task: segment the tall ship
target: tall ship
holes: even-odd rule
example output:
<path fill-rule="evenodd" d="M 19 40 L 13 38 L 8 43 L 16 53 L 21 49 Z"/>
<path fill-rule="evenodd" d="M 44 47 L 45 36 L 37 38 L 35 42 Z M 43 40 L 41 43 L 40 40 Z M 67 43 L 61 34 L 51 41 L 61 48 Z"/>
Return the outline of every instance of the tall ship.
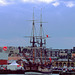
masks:
<path fill-rule="evenodd" d="M 49 62 L 47 61 L 47 57 L 46 52 L 47 54 L 46 49 L 47 49 L 46 46 L 46 38 L 48 38 L 48 35 L 44 36 L 43 34 L 43 30 L 42 26 L 43 28 L 42 24 L 47 22 L 42 22 L 42 8 L 41 11 L 41 16 L 40 14 L 41 18 L 40 16 L 40 22 L 36 22 L 37 23 L 41 24 L 40 25 L 40 29 L 39 27 L 40 31 L 40 35 L 37 36 L 35 33 L 35 21 L 36 21 L 34 18 L 34 8 L 33 11 L 33 20 L 31 20 L 32 22 L 32 35 L 30 36 L 25 36 L 26 38 L 29 37 L 30 39 L 31 46 L 27 46 L 23 51 L 23 54 L 25 54 L 27 52 L 30 54 L 30 55 L 28 60 L 30 64 L 29 68 L 30 67 L 29 69 L 35 71 L 36 70 L 37 71 L 41 71 L 45 72 L 45 68 L 47 73 L 47 71 L 50 72 L 48 69 L 49 67 L 50 69 L 51 65 L 51 57 Z M 27 60 L 27 57 L 26 56 L 27 55 L 23 55 L 25 56 Z M 47 68 L 47 67 L 48 67 L 48 68 Z"/>

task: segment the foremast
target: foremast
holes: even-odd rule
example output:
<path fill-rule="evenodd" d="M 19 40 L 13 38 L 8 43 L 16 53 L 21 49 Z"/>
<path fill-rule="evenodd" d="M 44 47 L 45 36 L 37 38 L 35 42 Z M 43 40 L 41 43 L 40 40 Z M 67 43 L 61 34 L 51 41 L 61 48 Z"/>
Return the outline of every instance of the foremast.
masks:
<path fill-rule="evenodd" d="M 34 46 L 35 48 L 35 43 L 37 43 L 35 40 L 34 30 L 35 26 L 35 24 L 34 20 L 35 22 L 34 17 L 34 7 L 33 10 L 33 20 L 31 21 L 33 21 L 32 25 L 33 25 L 32 29 L 33 33 L 32 36 L 33 34 L 32 39 L 31 41 L 30 39 L 30 43 L 32 43 L 33 55 L 33 64 L 35 61 L 35 53 Z"/>

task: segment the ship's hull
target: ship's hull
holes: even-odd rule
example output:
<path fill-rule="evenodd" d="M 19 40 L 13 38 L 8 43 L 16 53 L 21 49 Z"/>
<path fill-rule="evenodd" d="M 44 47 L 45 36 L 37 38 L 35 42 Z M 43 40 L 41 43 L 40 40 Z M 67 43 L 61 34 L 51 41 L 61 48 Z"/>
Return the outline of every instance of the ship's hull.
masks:
<path fill-rule="evenodd" d="M 0 70 L 0 74 L 25 74 L 25 71 L 23 70 Z"/>
<path fill-rule="evenodd" d="M 60 70 L 54 70 L 53 69 L 52 74 L 58 74 L 62 71 Z"/>
<path fill-rule="evenodd" d="M 47 72 L 49 71 L 46 72 L 45 70 L 45 72 L 37 70 L 26 70 L 25 73 L 28 72 L 35 72 L 44 74 L 48 74 L 53 73 L 51 71 Z"/>

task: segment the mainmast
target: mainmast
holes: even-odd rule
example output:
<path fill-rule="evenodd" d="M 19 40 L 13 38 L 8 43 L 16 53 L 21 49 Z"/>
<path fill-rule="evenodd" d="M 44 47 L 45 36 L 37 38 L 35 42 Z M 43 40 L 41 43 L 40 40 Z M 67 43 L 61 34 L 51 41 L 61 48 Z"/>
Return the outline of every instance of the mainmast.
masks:
<path fill-rule="evenodd" d="M 44 36 L 42 34 L 43 29 L 42 28 L 42 23 L 46 23 L 44 22 L 42 22 L 42 9 L 41 7 L 41 11 L 40 24 L 40 44 L 41 56 L 41 65 L 42 63 L 43 50 L 44 48 L 43 47 L 43 43 L 45 45 L 46 44 L 46 40 Z M 43 41 L 44 39 L 44 43 Z"/>
<path fill-rule="evenodd" d="M 40 46 L 41 48 L 40 47 L 41 53 L 41 65 L 42 63 L 42 7 L 41 9 L 41 13 L 40 24 Z"/>
<path fill-rule="evenodd" d="M 42 7 L 41 9 L 41 13 L 40 24 L 40 38 L 41 42 L 40 43 L 40 47 L 42 47 Z"/>

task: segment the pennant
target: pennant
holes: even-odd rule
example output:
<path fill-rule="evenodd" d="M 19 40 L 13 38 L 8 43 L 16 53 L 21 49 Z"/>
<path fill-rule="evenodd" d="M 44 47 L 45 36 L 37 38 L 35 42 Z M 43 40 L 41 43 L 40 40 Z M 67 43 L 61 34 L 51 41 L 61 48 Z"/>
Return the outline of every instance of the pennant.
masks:
<path fill-rule="evenodd" d="M 48 37 L 48 35 L 45 36 Z"/>
<path fill-rule="evenodd" d="M 52 61 L 51 57 L 49 58 L 50 62 Z"/>

